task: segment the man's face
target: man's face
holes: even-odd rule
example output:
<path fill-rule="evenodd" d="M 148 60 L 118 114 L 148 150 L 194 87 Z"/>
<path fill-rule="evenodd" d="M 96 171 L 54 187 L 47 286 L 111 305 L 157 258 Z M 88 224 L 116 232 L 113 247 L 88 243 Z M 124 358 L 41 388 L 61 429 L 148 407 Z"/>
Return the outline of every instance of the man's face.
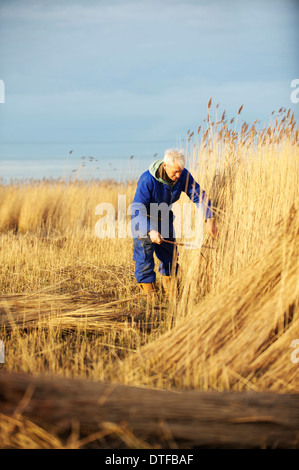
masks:
<path fill-rule="evenodd" d="M 183 169 L 177 164 L 170 166 L 164 163 L 164 168 L 168 176 L 172 181 L 176 182 L 180 177 L 182 173 Z"/>

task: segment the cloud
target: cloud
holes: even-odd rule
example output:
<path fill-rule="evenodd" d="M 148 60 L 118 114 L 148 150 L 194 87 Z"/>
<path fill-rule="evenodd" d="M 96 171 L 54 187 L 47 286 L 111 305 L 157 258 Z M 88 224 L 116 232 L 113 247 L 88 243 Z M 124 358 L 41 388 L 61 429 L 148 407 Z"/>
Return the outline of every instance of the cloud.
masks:
<path fill-rule="evenodd" d="M 3 0 L 0 4 L 2 39 L 1 53 L 6 91 L 6 104 L 2 111 L 6 118 L 0 134 L 9 136 L 28 135 L 31 140 L 41 131 L 42 138 L 54 139 L 65 131 L 69 137 L 79 135 L 89 139 L 114 134 L 130 136 L 138 132 L 142 139 L 149 135 L 160 136 L 174 136 L 205 118 L 207 102 L 211 96 L 233 116 L 240 105 L 244 104 L 244 119 L 265 118 L 277 104 L 287 107 L 289 100 L 289 83 L 298 69 L 292 52 L 294 35 L 291 8 L 277 0 L 257 2 L 213 1 L 143 0 L 135 1 L 36 1 Z"/>

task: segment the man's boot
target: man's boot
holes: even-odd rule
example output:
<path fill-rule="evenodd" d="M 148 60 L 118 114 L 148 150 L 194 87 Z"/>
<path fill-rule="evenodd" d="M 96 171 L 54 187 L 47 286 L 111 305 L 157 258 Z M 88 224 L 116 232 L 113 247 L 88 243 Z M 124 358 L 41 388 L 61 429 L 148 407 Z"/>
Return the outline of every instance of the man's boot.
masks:
<path fill-rule="evenodd" d="M 154 282 L 150 283 L 140 283 L 138 284 L 142 293 L 148 298 L 146 299 L 153 302 L 157 302 L 158 300 L 158 296 Z"/>

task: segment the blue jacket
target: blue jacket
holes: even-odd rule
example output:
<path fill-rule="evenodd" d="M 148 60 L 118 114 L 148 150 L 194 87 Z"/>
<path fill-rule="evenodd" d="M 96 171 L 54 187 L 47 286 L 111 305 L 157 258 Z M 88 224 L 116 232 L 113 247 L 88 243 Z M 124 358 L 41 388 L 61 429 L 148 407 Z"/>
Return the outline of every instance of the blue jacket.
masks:
<path fill-rule="evenodd" d="M 150 169 L 144 172 L 140 177 L 138 182 L 136 191 L 131 208 L 131 216 L 132 220 L 138 215 L 139 229 L 139 236 L 146 237 L 148 232 L 152 227 L 150 224 L 150 204 L 157 204 L 166 203 L 169 207 L 179 199 L 183 190 L 188 196 L 198 207 L 202 203 L 206 208 L 206 219 L 214 217 L 214 213 L 211 208 L 211 204 L 210 200 L 206 200 L 206 192 L 202 191 L 199 185 L 194 179 L 188 170 L 185 167 L 180 177 L 175 184 L 171 185 L 158 179 L 152 169 L 157 167 L 157 161 L 151 165 Z"/>

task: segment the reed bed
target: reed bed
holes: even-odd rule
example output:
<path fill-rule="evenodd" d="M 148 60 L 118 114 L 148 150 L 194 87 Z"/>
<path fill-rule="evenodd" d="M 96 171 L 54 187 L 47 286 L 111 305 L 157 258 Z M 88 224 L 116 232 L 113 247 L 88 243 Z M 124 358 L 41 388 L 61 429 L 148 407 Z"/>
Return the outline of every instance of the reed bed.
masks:
<path fill-rule="evenodd" d="M 6 362 L 1 367 L 6 370 L 53 374 L 160 387 L 229 390 L 253 389 L 292 392 L 298 389 L 295 374 L 298 366 L 290 361 L 291 341 L 298 337 L 298 232 L 299 182 L 298 131 L 291 110 L 280 109 L 267 128 L 259 130 L 256 122 L 250 126 L 245 122 L 237 132 L 243 110 L 240 106 L 236 119 L 228 120 L 224 112 L 212 119 L 212 104 L 210 100 L 205 124 L 194 131 L 188 131 L 185 152 L 188 158 L 188 168 L 213 202 L 218 230 L 216 241 L 205 236 L 202 249 L 190 250 L 183 246 L 178 247 L 180 268 L 177 280 L 177 289 L 171 304 L 164 303 L 161 279 L 157 276 L 161 305 L 153 309 L 140 296 L 135 280 L 131 237 L 102 239 L 97 237 L 95 226 L 99 218 L 95 208 L 102 202 L 111 203 L 115 209 L 116 231 L 118 226 L 118 195 L 125 195 L 127 206 L 132 202 L 137 182 L 117 183 L 113 181 L 85 181 L 81 180 L 13 182 L 0 185 L 0 338 L 5 342 Z M 175 207 L 182 208 L 188 198 L 183 195 Z M 179 241 L 186 244 L 193 241 L 184 236 Z"/>

